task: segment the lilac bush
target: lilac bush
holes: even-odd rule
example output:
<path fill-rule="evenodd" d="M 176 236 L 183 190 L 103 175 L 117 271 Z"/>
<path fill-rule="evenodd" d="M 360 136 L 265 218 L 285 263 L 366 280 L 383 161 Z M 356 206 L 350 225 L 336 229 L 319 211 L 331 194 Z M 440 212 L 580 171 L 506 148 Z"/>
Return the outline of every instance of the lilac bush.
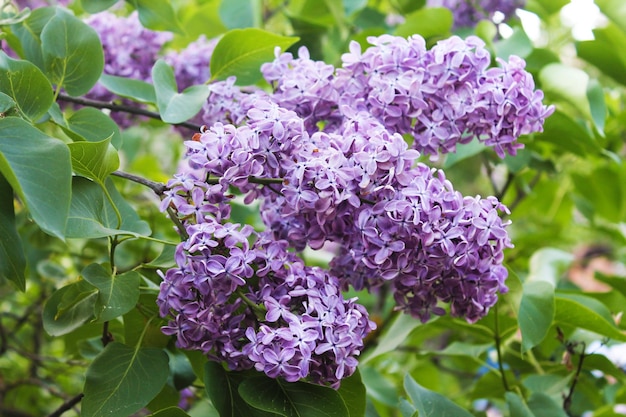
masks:
<path fill-rule="evenodd" d="M 353 42 L 339 69 L 310 59 L 307 49 L 300 49 L 297 57 L 277 51 L 275 60 L 261 69 L 273 92 L 236 87 L 233 78 L 214 84 L 205 111 L 207 126 L 186 143 L 188 163 L 169 183 L 161 208 L 181 220 L 183 240 L 176 251 L 177 266 L 165 272 L 159 300 L 162 317 L 173 317 L 163 331 L 177 337 L 179 347 L 200 350 L 214 360 L 226 362 L 230 369 L 254 369 L 292 382 L 303 378 L 335 387 L 354 371 L 364 338 L 374 327 L 362 306 L 340 294 L 349 288 L 372 290 L 388 283 L 399 309 L 423 321 L 446 312 L 475 323 L 497 302 L 497 294 L 507 291 L 503 251 L 512 246 L 501 214 L 508 214 L 508 209 L 494 197 L 467 197 L 456 191 L 443 172 L 417 161 L 421 154 L 437 156 L 475 138 L 503 157 L 523 147 L 517 140 L 521 135 L 539 131 L 553 109 L 542 104 L 543 95 L 524 68 L 524 61 L 515 56 L 491 69 L 491 57 L 478 38 L 450 38 L 427 51 L 424 40 L 416 35 L 407 39 L 387 35 L 368 39 L 372 46 L 364 52 Z M 265 232 L 229 222 L 233 190 L 248 204 L 259 201 Z M 327 271 L 306 266 L 295 254 L 307 248 L 322 249 L 332 244 L 337 248 Z M 412 148 L 402 135 L 414 136 Z"/>

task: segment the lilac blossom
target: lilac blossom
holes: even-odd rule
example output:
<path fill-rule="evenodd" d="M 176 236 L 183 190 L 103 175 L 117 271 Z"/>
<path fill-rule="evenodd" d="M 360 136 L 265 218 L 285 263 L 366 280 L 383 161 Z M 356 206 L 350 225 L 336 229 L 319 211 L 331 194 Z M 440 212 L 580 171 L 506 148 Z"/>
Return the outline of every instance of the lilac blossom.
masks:
<path fill-rule="evenodd" d="M 526 0 L 427 0 L 427 7 L 444 7 L 449 9 L 453 12 L 454 28 L 473 27 L 481 20 L 493 20 L 499 12 L 498 22 L 509 20 L 515 13 L 516 9 L 524 6 Z"/>

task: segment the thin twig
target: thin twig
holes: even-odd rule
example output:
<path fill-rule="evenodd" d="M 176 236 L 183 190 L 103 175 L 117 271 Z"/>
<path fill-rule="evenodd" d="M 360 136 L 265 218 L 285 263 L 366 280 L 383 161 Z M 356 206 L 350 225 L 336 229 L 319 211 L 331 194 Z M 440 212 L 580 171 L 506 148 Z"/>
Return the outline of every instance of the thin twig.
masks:
<path fill-rule="evenodd" d="M 494 307 L 494 321 L 495 319 L 494 327 L 494 338 L 497 356 L 498 366 L 502 381 L 505 391 L 511 391 L 506 377 L 502 359 L 501 341 L 501 337 L 499 332 L 498 309 L 498 303 Z"/>
<path fill-rule="evenodd" d="M 89 99 L 81 97 L 72 97 L 61 93 L 58 97 L 59 100 L 85 106 L 103 109 L 108 109 L 112 111 L 139 115 L 162 121 L 162 119 L 159 113 L 127 105 L 118 104 L 111 102 Z M 190 122 L 182 122 L 173 125 L 185 127 L 194 131 L 199 131 L 201 126 Z"/>
<path fill-rule="evenodd" d="M 281 184 L 285 181 L 280 178 L 266 178 L 251 176 L 250 175 L 247 179 L 249 183 L 259 184 L 262 185 Z M 208 178 L 206 182 L 212 185 L 219 184 L 220 178 Z"/>
<path fill-rule="evenodd" d="M 158 196 L 162 196 L 166 189 L 167 188 L 165 184 L 149 180 L 145 178 L 132 174 L 120 171 L 113 171 L 112 175 L 132 181 L 142 185 L 146 186 L 155 192 Z"/>
<path fill-rule="evenodd" d="M 572 398 L 581 373 L 584 360 L 586 356 L 585 352 L 586 346 L 585 342 L 581 342 L 582 348 L 579 359 L 576 372 L 572 381 L 572 384 L 569 391 L 567 395 L 563 401 L 563 409 L 568 415 L 572 415 L 570 410 L 572 401 Z M 575 353 L 572 347 L 570 353 Z"/>
<path fill-rule="evenodd" d="M 74 397 L 64 403 L 56 410 L 52 413 L 47 416 L 49 417 L 61 417 L 64 412 L 69 410 L 80 402 L 84 396 L 84 395 L 85 394 L 81 393 Z"/>

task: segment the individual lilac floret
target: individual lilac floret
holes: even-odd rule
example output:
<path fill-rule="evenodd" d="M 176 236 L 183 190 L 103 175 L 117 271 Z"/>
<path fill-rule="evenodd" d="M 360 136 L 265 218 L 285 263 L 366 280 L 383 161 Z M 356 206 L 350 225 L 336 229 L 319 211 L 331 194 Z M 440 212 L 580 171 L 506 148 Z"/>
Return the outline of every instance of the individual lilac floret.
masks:
<path fill-rule="evenodd" d="M 500 15 L 497 23 L 508 20 L 515 14 L 516 9 L 524 6 L 526 0 L 427 0 L 427 7 L 444 7 L 449 9 L 453 12 L 454 28 L 473 27 L 482 20 L 493 20 L 498 12 Z"/>
<path fill-rule="evenodd" d="M 167 32 L 157 32 L 144 28 L 140 22 L 136 11 L 125 17 L 116 15 L 107 11 L 99 13 L 90 16 L 84 20 L 89 25 L 98 33 L 102 44 L 105 60 L 103 73 L 116 76 L 150 82 L 152 69 L 164 44 L 172 38 L 172 34 Z M 85 96 L 93 99 L 105 101 L 111 101 L 118 98 L 99 83 Z M 112 113 L 112 116 L 121 127 L 129 127 L 133 121 L 128 113 Z M 133 101 L 132 106 L 138 106 Z"/>

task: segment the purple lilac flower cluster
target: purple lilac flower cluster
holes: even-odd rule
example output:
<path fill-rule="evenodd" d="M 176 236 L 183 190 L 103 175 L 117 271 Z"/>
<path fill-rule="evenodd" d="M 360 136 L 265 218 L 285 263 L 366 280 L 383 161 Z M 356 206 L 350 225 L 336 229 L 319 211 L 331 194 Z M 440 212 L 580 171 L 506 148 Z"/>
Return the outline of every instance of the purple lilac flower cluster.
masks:
<path fill-rule="evenodd" d="M 98 33 L 102 44 L 105 60 L 103 73 L 116 76 L 150 82 L 152 69 L 164 44 L 172 39 L 172 34 L 167 32 L 157 32 L 144 28 L 139 20 L 137 11 L 127 16 L 119 16 L 108 11 L 104 11 L 90 16 L 84 20 Z M 104 101 L 113 101 L 118 97 L 99 83 L 85 96 L 94 99 Z M 132 115 L 125 113 L 114 112 L 110 114 L 121 127 L 129 127 L 133 123 Z M 126 105 L 131 101 L 122 100 Z"/>
<path fill-rule="evenodd" d="M 490 56 L 478 38 L 450 38 L 427 51 L 422 38 L 403 39 L 386 35 L 369 39 L 373 46 L 363 53 L 355 43 L 340 69 L 312 60 L 303 48 L 296 57 L 277 52 L 275 61 L 261 67 L 274 92 L 244 91 L 231 79 L 211 85 L 212 94 L 205 108 L 209 125 L 186 144 L 189 165 L 170 182 L 161 206 L 179 217 L 189 237 L 177 249 L 177 267 L 165 272 L 159 300 L 162 315 L 174 317 L 163 331 L 176 336 L 180 347 L 200 349 L 215 360 L 224 361 L 233 369 L 254 369 L 291 381 L 303 378 L 336 386 L 341 378 L 352 374 L 365 335 L 373 328 L 364 309 L 353 301 L 341 298 L 340 288 L 373 289 L 388 282 L 400 309 L 423 321 L 446 312 L 440 304 L 449 303 L 451 315 L 474 322 L 484 316 L 497 300 L 497 292 L 506 292 L 503 250 L 512 246 L 500 214 L 509 212 L 495 197 L 466 197 L 454 189 L 443 173 L 415 160 L 423 153 L 446 153 L 475 137 L 495 149 L 497 154 L 514 153 L 521 145 L 515 142 L 520 135 L 538 131 L 553 108 L 544 106 L 522 59 L 513 57 L 498 68 L 489 68 Z M 245 203 L 260 201 L 261 217 L 268 229 L 261 234 L 228 222 L 232 189 L 242 194 Z M 339 248 L 327 271 L 306 266 L 290 250 L 319 249 L 330 243 Z M 413 149 L 404 140 L 405 133 L 415 136 Z"/>
<path fill-rule="evenodd" d="M 176 209 L 186 226 L 187 239 L 176 248 L 177 267 L 170 269 L 164 274 L 157 302 L 162 316 L 175 316 L 163 330 L 165 334 L 176 336 L 178 347 L 200 350 L 214 360 L 226 362 L 232 371 L 255 368 L 271 377 L 294 381 L 305 378 L 313 382 L 338 387 L 340 380 L 354 372 L 364 337 L 376 326 L 368 319 L 367 311 L 353 299 L 344 299 L 341 293 L 339 280 L 320 268 L 308 267 L 293 253 L 288 251 L 288 243 L 264 234 L 255 234 L 251 227 L 227 222 L 230 207 L 225 192 L 228 187 L 221 184 L 208 185 L 205 181 L 207 170 L 202 168 L 179 175 L 169 183 L 169 189 L 162 205 Z"/>
<path fill-rule="evenodd" d="M 58 5 L 65 6 L 70 3 L 71 0 L 14 0 L 14 3 L 18 6 L 19 10 L 27 7 L 31 9 L 40 8 L 42 7 Z"/>
<path fill-rule="evenodd" d="M 496 13 L 501 13 L 501 20 L 505 21 L 511 18 L 515 13 L 516 9 L 524 6 L 526 0 L 427 0 L 427 7 L 444 7 L 449 9 L 453 12 L 454 28 L 473 27 L 482 20 L 493 20 Z"/>

